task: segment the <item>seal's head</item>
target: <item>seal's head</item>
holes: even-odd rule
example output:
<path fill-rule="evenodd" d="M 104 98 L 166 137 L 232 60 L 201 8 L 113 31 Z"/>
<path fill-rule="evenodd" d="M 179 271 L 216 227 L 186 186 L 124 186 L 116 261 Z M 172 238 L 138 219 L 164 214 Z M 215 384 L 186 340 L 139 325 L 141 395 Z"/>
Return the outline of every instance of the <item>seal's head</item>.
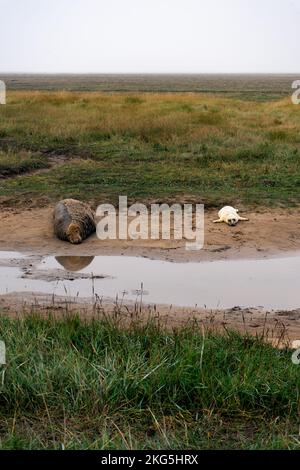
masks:
<path fill-rule="evenodd" d="M 80 227 L 79 225 L 75 223 L 71 223 L 68 228 L 67 231 L 67 237 L 71 244 L 79 244 L 82 242 L 82 238 L 80 232 Z"/>
<path fill-rule="evenodd" d="M 226 221 L 228 225 L 233 226 L 235 226 L 238 222 L 238 218 L 233 216 L 230 216 Z"/>

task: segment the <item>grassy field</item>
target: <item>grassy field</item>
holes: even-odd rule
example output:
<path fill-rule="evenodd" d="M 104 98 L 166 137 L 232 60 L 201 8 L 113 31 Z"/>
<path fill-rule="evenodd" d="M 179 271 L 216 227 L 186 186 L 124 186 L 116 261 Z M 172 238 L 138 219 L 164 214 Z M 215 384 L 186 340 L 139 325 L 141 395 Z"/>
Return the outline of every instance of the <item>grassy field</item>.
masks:
<path fill-rule="evenodd" d="M 274 349 L 259 339 L 230 332 L 204 332 L 195 322 L 179 330 L 167 331 L 151 322 L 143 326 L 134 322 L 129 329 L 119 325 L 118 319 L 85 321 L 74 316 L 42 319 L 38 314 L 19 318 L 8 318 L 0 310 L 0 337 L 7 345 L 7 366 L 0 366 L 0 449 L 133 449 L 299 449 L 299 367 L 292 364 L 290 351 Z M 300 107 L 292 104 L 287 89 L 288 77 L 266 83 L 240 77 L 228 87 L 227 77 L 210 86 L 219 93 L 191 93 L 186 90 L 199 91 L 199 82 L 177 76 L 171 88 L 167 76 L 156 91 L 171 90 L 178 93 L 143 93 L 139 80 L 133 77 L 118 85 L 125 93 L 70 91 L 11 91 L 25 86 L 16 81 L 9 89 L 7 106 L 0 106 L 0 206 L 44 206 L 67 196 L 94 202 L 117 202 L 119 195 L 127 195 L 130 202 L 170 201 L 198 201 L 214 207 L 228 203 L 252 206 L 273 205 L 297 205 L 300 201 Z M 41 89 L 55 90 L 60 80 L 50 83 L 39 77 Z M 200 91 L 211 91 L 203 80 Z M 112 79 L 110 91 L 117 89 L 117 83 Z M 26 76 L 28 88 L 32 88 L 32 81 Z M 75 77 L 70 86 L 77 90 Z M 143 82 L 144 92 L 151 84 Z"/>
<path fill-rule="evenodd" d="M 0 107 L 0 202 L 11 205 L 28 201 L 33 205 L 50 203 L 64 197 L 74 197 L 96 202 L 109 201 L 116 202 L 120 194 L 128 195 L 130 201 L 166 200 L 171 201 L 195 200 L 211 205 L 240 203 L 250 205 L 298 204 L 300 197 L 300 107 L 292 104 L 290 98 L 268 101 L 240 99 L 216 94 L 183 93 L 105 93 L 16 91 L 8 93 L 8 105 Z M 30 169 L 49 166 L 48 172 L 30 174 Z M 16 179 L 6 177 L 19 171 L 28 173 Z M 52 157 L 56 157 L 56 165 L 51 164 Z"/>
<path fill-rule="evenodd" d="M 118 320 L 98 319 L 88 322 L 73 316 L 56 319 L 52 316 L 43 319 L 36 314 L 17 319 L 8 318 L 2 312 L 0 319 L 0 338 L 5 341 L 7 349 L 7 365 L 0 368 L 0 449 L 7 449 L 209 449 L 295 449 L 300 447 L 299 434 L 299 367 L 292 364 L 290 351 L 276 350 L 259 339 L 223 330 L 224 334 L 204 331 L 194 322 L 181 329 L 168 331 L 150 321 L 144 326 L 134 320 L 129 329 L 119 326 Z"/>
<path fill-rule="evenodd" d="M 12 91 L 16 90 L 29 91 L 35 90 L 52 91 L 75 91 L 136 92 L 191 92 L 214 93 L 237 97 L 248 100 L 267 101 L 278 99 L 291 94 L 291 85 L 295 80 L 299 79 L 299 75 L 293 74 L 51 74 L 1 74 L 0 79 L 5 81 L 8 89 Z"/>

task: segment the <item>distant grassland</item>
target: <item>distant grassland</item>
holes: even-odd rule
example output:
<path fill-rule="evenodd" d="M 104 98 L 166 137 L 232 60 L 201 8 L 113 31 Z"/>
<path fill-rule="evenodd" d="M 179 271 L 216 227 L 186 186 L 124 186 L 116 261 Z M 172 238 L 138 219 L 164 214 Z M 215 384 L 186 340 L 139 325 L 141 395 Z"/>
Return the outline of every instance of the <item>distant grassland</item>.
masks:
<path fill-rule="evenodd" d="M 299 449 L 299 367 L 291 362 L 291 351 L 275 349 L 260 339 L 227 331 L 223 334 L 202 330 L 199 324 L 192 322 L 184 328 L 168 331 L 151 321 L 143 325 L 135 319 L 128 329 L 119 325 L 120 318 L 101 320 L 85 321 L 75 316 L 41 318 L 38 313 L 13 319 L 5 316 L 2 311 L 0 318 L 0 338 L 5 341 L 7 349 L 7 365 L 0 368 L 0 449 Z"/>
<path fill-rule="evenodd" d="M 84 91 L 133 92 L 199 92 L 225 94 L 249 100 L 273 100 L 291 94 L 291 84 L 300 77 L 300 75 L 292 74 L 51 74 L 1 74 L 0 79 L 4 80 L 9 90 L 19 90 L 28 91 L 32 90 L 55 91 Z"/>
<path fill-rule="evenodd" d="M 2 203 L 9 204 L 30 200 L 31 204 L 50 203 L 62 197 L 74 197 L 96 202 L 105 201 L 116 202 L 120 194 L 125 194 L 132 201 L 166 200 L 170 201 L 192 199 L 212 205 L 227 203 L 258 204 L 298 204 L 300 199 L 300 106 L 293 105 L 289 97 L 273 101 L 251 101 L 214 94 L 184 93 L 104 93 L 16 91 L 8 93 L 8 105 L 0 107 L 0 195 Z M 31 155 L 25 169 L 29 173 L 16 178 L 2 178 L 16 171 L 18 158 L 24 159 L 24 155 Z M 30 169 L 50 165 L 48 172 L 30 174 Z M 55 156 L 55 165 L 50 163 Z"/>

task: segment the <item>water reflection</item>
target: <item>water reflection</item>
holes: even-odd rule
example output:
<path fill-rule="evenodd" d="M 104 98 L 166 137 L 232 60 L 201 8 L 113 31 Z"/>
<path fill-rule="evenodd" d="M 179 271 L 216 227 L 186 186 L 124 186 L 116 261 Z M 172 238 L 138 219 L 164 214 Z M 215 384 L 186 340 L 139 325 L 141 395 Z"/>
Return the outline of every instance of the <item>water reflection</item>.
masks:
<path fill-rule="evenodd" d="M 94 259 L 94 256 L 59 256 L 55 257 L 56 260 L 65 270 L 75 272 L 80 271 L 87 267 L 91 264 Z"/>

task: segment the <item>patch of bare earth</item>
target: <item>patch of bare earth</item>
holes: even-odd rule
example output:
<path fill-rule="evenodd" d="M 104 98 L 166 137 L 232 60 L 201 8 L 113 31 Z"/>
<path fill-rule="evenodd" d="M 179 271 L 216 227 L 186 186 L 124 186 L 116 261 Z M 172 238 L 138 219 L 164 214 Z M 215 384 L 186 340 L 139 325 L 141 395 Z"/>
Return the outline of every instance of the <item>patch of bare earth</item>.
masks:
<path fill-rule="evenodd" d="M 41 174 L 49 172 L 52 168 L 56 168 L 62 166 L 71 158 L 67 155 L 57 155 L 55 152 L 43 151 L 37 154 L 45 158 L 46 167 L 40 168 L 21 168 L 14 171 L 8 169 L 4 171 L 0 172 L 0 180 L 15 179 L 22 177 L 25 175 L 34 175 Z"/>

